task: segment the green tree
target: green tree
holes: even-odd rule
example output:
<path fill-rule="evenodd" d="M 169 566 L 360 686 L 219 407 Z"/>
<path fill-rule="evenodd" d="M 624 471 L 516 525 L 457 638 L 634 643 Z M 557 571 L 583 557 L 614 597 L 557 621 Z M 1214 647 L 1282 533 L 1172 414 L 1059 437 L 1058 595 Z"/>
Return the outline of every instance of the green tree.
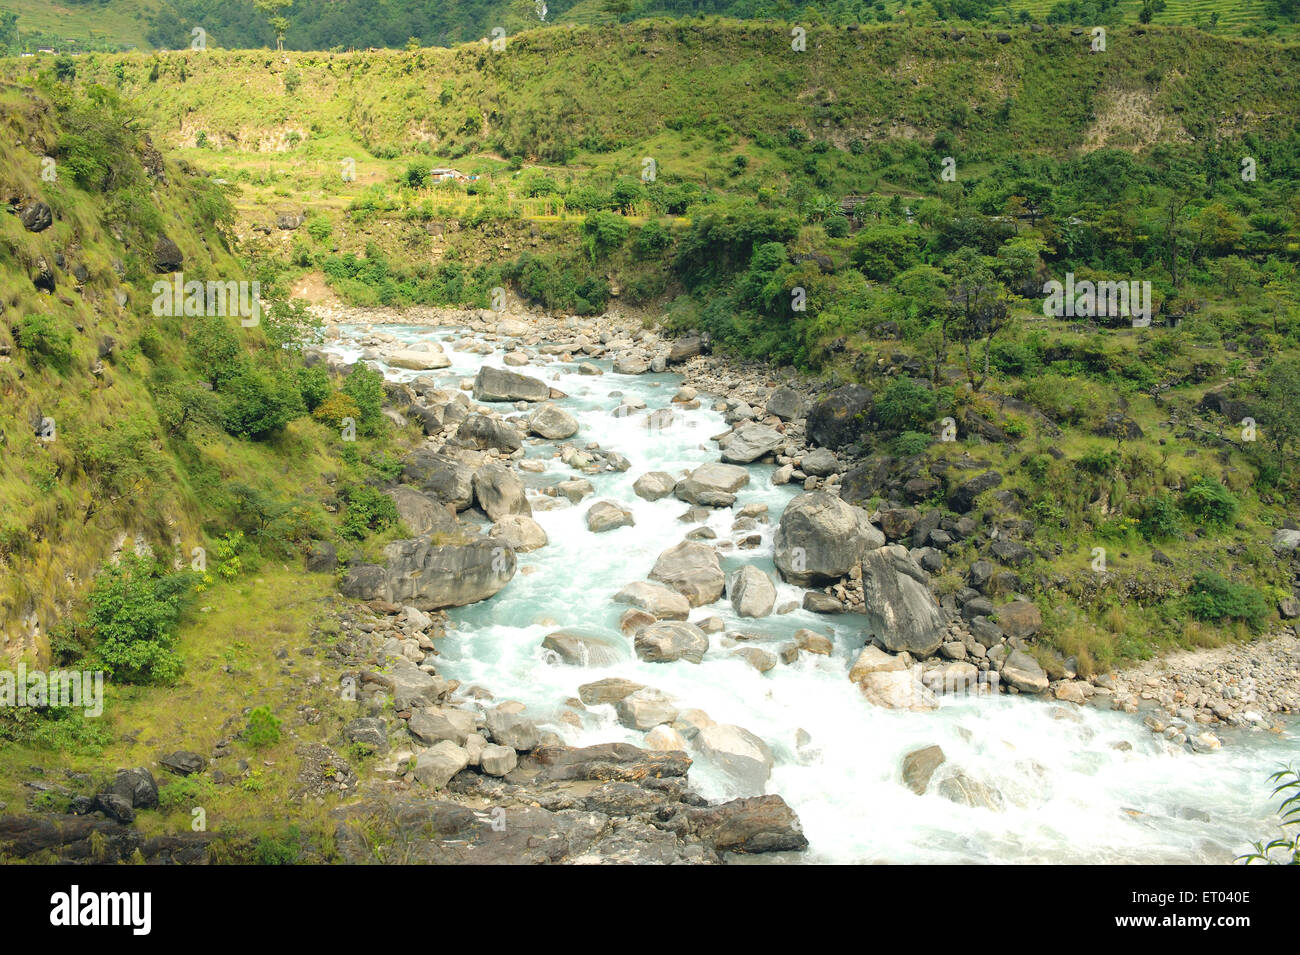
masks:
<path fill-rule="evenodd" d="M 1300 407 L 1300 359 L 1292 355 L 1280 357 L 1272 361 L 1262 375 L 1259 385 L 1259 403 L 1257 414 L 1266 436 L 1271 439 L 1278 454 L 1285 455 L 1287 449 L 1300 435 L 1300 416 L 1297 412 Z"/>
<path fill-rule="evenodd" d="M 289 26 L 288 21 L 280 12 L 292 6 L 294 0 L 252 0 L 255 8 L 267 15 L 267 23 L 276 34 L 277 42 L 277 49 L 282 51 L 285 34 Z"/>
<path fill-rule="evenodd" d="M 192 590 L 194 575 L 188 572 L 168 574 L 157 562 L 133 555 L 125 555 L 119 563 L 105 566 L 96 578 L 90 592 L 87 623 L 93 634 L 94 655 L 112 679 L 136 683 L 169 683 L 181 672 L 182 662 L 174 648 L 176 623 Z"/>
<path fill-rule="evenodd" d="M 305 410 L 295 376 L 286 370 L 245 362 L 238 373 L 228 381 L 222 395 L 222 411 L 225 430 L 233 435 L 254 440 L 265 440 L 278 434 L 293 419 L 302 415 Z"/>
<path fill-rule="evenodd" d="M 954 330 L 956 339 L 962 344 L 968 381 L 973 391 L 979 393 L 989 376 L 992 339 L 1005 327 L 1008 311 L 1005 294 L 993 274 L 998 261 L 992 257 L 980 255 L 974 249 L 964 248 L 945 259 L 944 269 L 952 275 L 949 296 L 955 316 Z M 973 345 L 983 339 L 983 364 L 981 373 L 976 373 Z"/>
<path fill-rule="evenodd" d="M 6 55 L 13 55 L 18 53 L 19 36 L 17 26 L 17 13 L 5 10 L 0 10 L 0 48 Z"/>
<path fill-rule="evenodd" d="M 589 256 L 593 263 L 622 246 L 629 232 L 627 220 L 622 216 L 615 213 L 602 211 L 592 213 L 586 217 L 582 229 Z"/>
<path fill-rule="evenodd" d="M 232 329 L 228 320 L 217 316 L 207 316 L 199 319 L 187 342 L 187 350 L 192 365 L 199 374 L 204 375 L 215 391 L 219 391 L 226 382 L 239 373 L 245 355 L 238 338 Z"/>
<path fill-rule="evenodd" d="M 359 430 L 366 434 L 374 434 L 378 432 L 382 419 L 382 409 L 385 395 L 382 374 L 363 364 L 357 364 L 345 380 L 341 389 L 344 394 L 353 400 L 360 411 L 358 423 Z"/>

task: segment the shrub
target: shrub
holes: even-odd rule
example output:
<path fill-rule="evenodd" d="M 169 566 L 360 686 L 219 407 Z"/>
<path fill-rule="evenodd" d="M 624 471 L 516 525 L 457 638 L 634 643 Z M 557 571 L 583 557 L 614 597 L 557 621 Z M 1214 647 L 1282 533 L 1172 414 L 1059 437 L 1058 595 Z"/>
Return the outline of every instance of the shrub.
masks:
<path fill-rule="evenodd" d="M 1182 508 L 1198 524 L 1211 527 L 1225 525 L 1233 519 L 1238 505 L 1237 499 L 1219 482 L 1207 477 L 1200 477 L 1191 484 L 1183 494 L 1181 502 Z"/>
<path fill-rule="evenodd" d="M 1177 536 L 1181 529 L 1181 513 L 1171 494 L 1163 493 L 1143 501 L 1139 523 L 1139 531 L 1143 537 L 1149 541 L 1165 540 Z"/>
<path fill-rule="evenodd" d="M 891 381 L 877 399 L 874 410 L 875 419 L 884 427 L 893 430 L 921 431 L 933 421 L 938 407 L 938 397 L 933 390 L 927 388 L 921 383 L 905 376 Z"/>
<path fill-rule="evenodd" d="M 12 742 L 25 747 L 56 752 L 65 755 L 77 754 L 98 755 L 117 738 L 105 721 L 86 716 L 82 709 L 69 708 L 0 707 L 0 742 Z"/>
<path fill-rule="evenodd" d="M 254 862 L 259 865 L 292 865 L 297 863 L 302 855 L 302 836 L 298 825 L 291 825 L 282 838 L 265 835 L 259 836 L 254 847 Z"/>
<path fill-rule="evenodd" d="M 377 433 L 382 421 L 382 408 L 385 395 L 382 374 L 363 364 L 358 364 L 343 382 L 342 392 L 354 402 L 359 412 L 358 421 L 359 430 L 367 434 Z"/>
<path fill-rule="evenodd" d="M 1121 458 L 1120 453 L 1116 450 L 1112 449 L 1093 448 L 1084 452 L 1078 460 L 1078 465 L 1080 469 L 1092 474 L 1103 476 L 1113 473 L 1119 466 Z"/>
<path fill-rule="evenodd" d="M 898 273 L 905 271 L 920 262 L 920 233 L 917 229 L 887 225 L 876 225 L 862 230 L 855 241 L 852 259 L 855 266 L 868 278 L 874 281 L 889 281 Z"/>
<path fill-rule="evenodd" d="M 1198 620 L 1215 623 L 1230 621 L 1243 621 L 1254 631 L 1262 628 L 1269 614 L 1269 609 L 1263 594 L 1246 584 L 1235 584 L 1212 572 L 1197 572 L 1188 596 L 1191 614 Z"/>
<path fill-rule="evenodd" d="M 225 430 L 230 434 L 255 440 L 263 440 L 278 434 L 289 422 L 304 413 L 303 401 L 295 380 L 289 373 L 276 369 L 260 367 L 249 361 L 228 383 L 223 393 L 223 416 Z"/>
<path fill-rule="evenodd" d="M 426 159 L 417 159 L 409 163 L 401 178 L 401 182 L 405 185 L 415 189 L 421 189 L 428 184 L 432 166 L 431 162 Z"/>
<path fill-rule="evenodd" d="M 310 367 L 299 368 L 297 372 L 298 388 L 307 411 L 314 413 L 331 395 L 333 391 L 328 372 L 321 364 Z"/>
<path fill-rule="evenodd" d="M 305 225 L 305 229 L 310 237 L 318 243 L 325 243 L 332 235 L 332 225 L 327 216 L 318 214 L 309 218 Z"/>
<path fill-rule="evenodd" d="M 217 572 L 224 580 L 232 580 L 240 575 L 243 568 L 239 552 L 242 546 L 244 536 L 242 531 L 236 530 L 223 537 L 217 538 L 214 545 L 215 555 L 218 561 Z"/>
<path fill-rule="evenodd" d="M 336 430 L 342 428 L 344 419 L 351 418 L 354 422 L 359 420 L 361 413 L 359 406 L 352 398 L 341 392 L 335 392 L 312 412 L 313 418 Z"/>
<path fill-rule="evenodd" d="M 652 258 L 665 249 L 671 244 L 672 238 L 669 232 L 656 220 L 650 220 L 638 231 L 634 244 L 635 252 L 642 258 Z"/>
<path fill-rule="evenodd" d="M 905 431 L 896 437 L 891 444 L 892 453 L 900 457 L 911 457 L 925 452 L 930 446 L 933 440 L 930 434 L 914 431 Z"/>
<path fill-rule="evenodd" d="M 182 778 L 159 788 L 159 805 L 162 810 L 169 811 L 180 809 L 187 809 L 204 804 L 214 797 L 216 790 L 211 778 L 204 776 L 191 776 Z"/>
<path fill-rule="evenodd" d="M 264 748 L 278 743 L 280 739 L 281 720 L 274 715 L 267 706 L 259 706 L 251 710 L 244 736 L 245 740 L 255 748 Z"/>
<path fill-rule="evenodd" d="M 192 365 L 198 373 L 205 376 L 215 390 L 219 390 L 226 381 L 239 373 L 243 352 L 238 339 L 226 319 L 211 316 L 199 319 L 187 342 L 187 350 Z"/>
<path fill-rule="evenodd" d="M 589 255 L 593 262 L 622 246 L 629 232 L 629 227 L 626 219 L 614 213 L 601 211 L 588 215 L 582 226 L 582 230 Z"/>
<path fill-rule="evenodd" d="M 38 368 L 48 366 L 65 373 L 70 366 L 74 356 L 71 328 L 62 321 L 47 315 L 32 315 L 22 320 L 16 329 L 17 343 L 26 353 L 31 364 Z"/>
<path fill-rule="evenodd" d="M 96 578 L 90 592 L 87 623 L 94 635 L 96 657 L 111 678 L 133 683 L 165 683 L 173 681 L 179 674 L 182 664 L 174 649 L 174 629 L 194 583 L 194 574 L 187 572 L 165 574 L 160 564 L 130 554 L 115 565 L 107 565 Z"/>
<path fill-rule="evenodd" d="M 344 537 L 356 540 L 362 539 L 371 532 L 383 530 L 396 525 L 399 519 L 395 503 L 391 497 L 368 485 L 352 485 L 343 489 L 341 495 L 346 503 L 342 517 L 341 533 Z"/>

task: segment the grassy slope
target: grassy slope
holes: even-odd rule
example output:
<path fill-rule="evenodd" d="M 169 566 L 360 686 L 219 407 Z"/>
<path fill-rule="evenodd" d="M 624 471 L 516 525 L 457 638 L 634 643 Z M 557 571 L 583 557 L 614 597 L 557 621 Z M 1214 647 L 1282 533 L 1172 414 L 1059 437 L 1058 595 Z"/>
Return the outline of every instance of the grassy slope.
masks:
<path fill-rule="evenodd" d="M 1288 80 L 1300 63 L 1300 48 L 1211 39 L 1189 30 L 1116 31 L 1106 55 L 1091 55 L 1085 41 L 1058 27 L 1037 35 L 1018 27 L 1008 45 L 975 33 L 957 45 L 941 30 L 815 29 L 806 54 L 791 53 L 782 27 L 772 24 L 673 24 L 658 22 L 608 29 L 559 29 L 520 35 L 499 55 L 476 45 L 415 53 L 289 54 L 219 51 L 89 57 L 78 66 L 80 76 L 117 87 L 141 103 L 159 140 L 179 148 L 193 146 L 202 132 L 210 143 L 244 152 L 293 154 L 267 157 L 266 168 L 300 160 L 329 175 L 345 157 L 357 158 L 363 177 L 372 164 L 364 149 L 407 153 L 423 141 L 437 158 L 500 148 L 542 159 L 568 151 L 570 167 L 635 175 L 645 154 L 657 158 L 661 175 L 720 182 L 733 152 L 750 155 L 752 173 L 779 188 L 783 168 L 751 140 L 757 132 L 779 135 L 793 126 L 841 147 L 854 139 L 927 139 L 964 106 L 966 124 L 956 132 L 962 164 L 1015 152 L 1060 155 L 1101 145 L 1138 149 L 1159 140 L 1255 133 L 1266 136 L 1288 127 L 1294 104 Z M 840 193 L 889 188 L 865 163 L 831 184 Z M 1015 102 L 1008 124 L 992 114 L 1008 99 Z M 12 66 L 22 74 L 40 69 L 29 60 Z M 300 83 L 289 93 L 285 77 L 292 68 Z M 231 157 L 255 167 L 259 157 Z M 1154 86 L 1146 74 L 1154 68 L 1161 74 Z M 602 142 L 598 154 L 584 144 Z"/>
<path fill-rule="evenodd" d="M 6 0 L 3 7 L 18 13 L 20 30 L 33 30 L 83 43 L 89 39 L 106 39 L 130 47 L 150 49 L 144 37 L 148 25 L 147 19 L 159 6 L 160 0 L 113 0 L 106 4 L 80 4 L 57 0 Z M 1209 16 L 1217 11 L 1220 19 L 1214 33 L 1227 36 L 1238 35 L 1242 29 L 1266 22 L 1263 0 L 1167 0 L 1167 9 L 1155 19 L 1159 25 L 1209 27 Z M 610 19 L 598 0 L 583 0 L 558 16 L 550 16 L 551 22 L 561 24 L 608 24 Z M 1041 22 L 1057 0 L 1009 0 L 1012 19 L 1023 10 Z M 1135 25 L 1142 0 L 1121 0 L 1119 21 Z M 493 22 L 514 22 L 513 15 L 505 13 L 518 5 L 503 1 L 501 14 L 489 19 Z M 1276 36 L 1296 36 L 1300 25 L 1283 24 Z M 896 0 L 888 0 L 885 6 L 892 13 L 898 13 L 901 6 Z M 75 52 L 77 42 L 67 46 Z"/>
<path fill-rule="evenodd" d="M 107 41 L 128 47 L 151 48 L 145 39 L 148 18 L 159 7 L 159 0 L 114 0 L 110 3 L 70 3 L 65 0 L 6 0 L 1 7 L 17 14 L 20 34 L 32 32 L 60 38 L 59 52 L 76 52 L 90 41 Z"/>

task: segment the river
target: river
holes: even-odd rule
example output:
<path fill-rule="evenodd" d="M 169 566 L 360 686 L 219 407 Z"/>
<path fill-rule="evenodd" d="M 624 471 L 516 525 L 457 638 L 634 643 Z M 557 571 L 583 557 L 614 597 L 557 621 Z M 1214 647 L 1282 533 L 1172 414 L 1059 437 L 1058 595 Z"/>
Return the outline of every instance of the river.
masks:
<path fill-rule="evenodd" d="M 519 574 L 493 599 L 450 611 L 449 636 L 439 644 L 441 674 L 524 703 L 533 717 L 573 746 L 618 740 L 643 745 L 643 734 L 620 726 L 610 705 L 588 708 L 577 727 L 560 719 L 582 684 L 608 676 L 624 677 L 674 694 L 681 708 L 701 708 L 715 720 L 743 726 L 768 742 L 776 763 L 765 791 L 781 794 L 799 815 L 811 846 L 802 861 L 856 863 L 1226 863 L 1277 829 L 1266 776 L 1300 751 L 1294 720 L 1282 732 L 1218 731 L 1226 744 L 1214 753 L 1194 754 L 1151 734 L 1138 715 L 1009 695 L 945 697 L 935 713 L 884 710 L 866 703 L 846 672 L 863 644 L 864 617 L 815 615 L 802 609 L 758 620 L 740 620 L 726 600 L 692 611 L 692 622 L 717 614 L 730 630 L 772 635 L 771 649 L 804 627 L 833 636 L 832 656 L 808 655 L 763 674 L 734 656 L 719 633 L 701 664 L 640 662 L 617 625 L 624 609 L 609 598 L 628 583 L 646 578 L 658 554 L 679 542 L 692 526 L 677 520 L 689 506 L 671 497 L 652 503 L 634 495 L 631 484 L 648 470 L 681 471 L 719 458 L 711 437 L 728 429 L 706 395 L 699 410 L 678 411 L 669 427 L 648 429 L 645 415 L 611 415 L 623 397 L 641 397 L 649 410 L 668 407 L 681 379 L 674 374 L 616 375 L 607 361 L 595 361 L 606 373 L 592 377 L 544 356 L 517 371 L 542 378 L 570 396 L 557 403 L 580 421 L 580 432 L 568 442 L 581 449 L 593 441 L 632 462 L 628 472 L 580 475 L 553 457 L 557 442 L 525 443 L 527 457 L 546 462 L 545 473 L 519 472 L 530 489 L 585 476 L 596 492 L 577 505 L 533 512 L 551 543 L 519 558 Z M 724 571 L 752 562 L 778 580 L 778 604 L 801 600 L 803 589 L 781 583 L 772 563 L 772 536 L 782 508 L 798 489 L 770 484 L 771 466 L 755 465 L 736 505 L 767 504 L 770 516 L 757 549 L 722 551 Z M 454 350 L 458 329 L 385 324 L 382 331 L 404 342 L 439 340 L 454 365 L 436 373 L 383 368 L 387 376 L 401 380 L 429 374 L 452 391 L 484 363 L 501 367 L 501 342 L 492 356 Z M 560 666 L 540 645 L 544 637 L 560 627 L 602 632 L 624 653 L 615 665 L 601 667 Z M 915 795 L 900 782 L 903 755 L 934 743 L 947 755 L 925 795 Z M 956 772 L 1001 794 L 999 809 L 961 805 L 935 794 L 935 783 Z M 711 799 L 750 795 L 709 760 L 698 757 L 690 775 L 696 789 Z M 632 511 L 636 525 L 598 534 L 587 531 L 583 517 L 591 503 L 608 497 Z M 349 361 L 359 359 L 367 326 L 345 325 L 325 349 Z M 714 509 L 708 523 L 721 543 L 733 537 L 733 509 Z"/>

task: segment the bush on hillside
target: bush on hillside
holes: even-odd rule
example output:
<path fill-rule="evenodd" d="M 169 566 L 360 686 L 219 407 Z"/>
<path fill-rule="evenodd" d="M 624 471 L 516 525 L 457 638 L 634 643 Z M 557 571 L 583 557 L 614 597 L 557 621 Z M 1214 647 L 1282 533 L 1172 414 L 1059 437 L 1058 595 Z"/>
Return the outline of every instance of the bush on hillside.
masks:
<path fill-rule="evenodd" d="M 183 664 L 175 649 L 175 628 L 182 611 L 192 592 L 197 575 L 191 572 L 169 573 L 156 561 L 128 554 L 119 563 L 105 566 L 96 578 L 90 592 L 87 625 L 93 633 L 94 657 L 112 679 L 133 683 L 170 683 L 179 675 Z"/>

